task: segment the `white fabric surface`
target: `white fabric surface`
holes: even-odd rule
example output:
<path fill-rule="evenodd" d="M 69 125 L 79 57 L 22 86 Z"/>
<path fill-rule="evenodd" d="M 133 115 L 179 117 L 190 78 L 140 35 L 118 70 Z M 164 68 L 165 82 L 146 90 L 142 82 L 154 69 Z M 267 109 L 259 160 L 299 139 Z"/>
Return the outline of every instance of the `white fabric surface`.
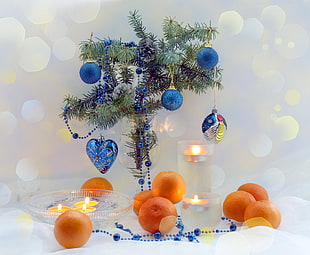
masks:
<path fill-rule="evenodd" d="M 72 254 L 111 254 L 124 255 L 133 254 L 138 255 L 142 254 L 155 255 L 188 254 L 243 255 L 250 255 L 307 254 L 310 241 L 310 219 L 309 215 L 310 207 L 310 201 L 293 196 L 285 196 L 274 199 L 282 213 L 283 218 L 280 227 L 276 230 L 266 227 L 257 227 L 249 229 L 245 229 L 240 226 L 236 232 L 221 234 L 217 234 L 211 242 L 191 243 L 185 240 L 180 242 L 169 241 L 159 242 L 121 241 L 116 242 L 108 235 L 101 233 L 94 233 L 89 240 L 83 247 L 74 249 L 66 249 L 59 245 L 54 237 L 53 230 L 53 225 L 46 224 L 27 216 L 26 212 L 20 204 L 10 207 L 0 209 L 0 254 L 6 255 L 17 254 L 31 255 L 42 254 L 53 254 L 57 255 Z M 135 232 L 144 233 L 138 225 L 137 218 L 134 214 L 130 214 L 120 222 Z M 106 229 L 114 233 L 119 232 L 124 238 L 127 234 L 112 227 Z M 19 219 L 20 215 L 26 216 L 23 221 Z"/>

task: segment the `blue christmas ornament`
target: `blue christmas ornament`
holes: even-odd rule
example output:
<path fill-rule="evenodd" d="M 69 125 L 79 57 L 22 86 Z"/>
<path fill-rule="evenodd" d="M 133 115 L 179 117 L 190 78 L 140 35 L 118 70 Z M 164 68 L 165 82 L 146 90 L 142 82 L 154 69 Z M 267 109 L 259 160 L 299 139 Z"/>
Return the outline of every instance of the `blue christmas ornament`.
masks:
<path fill-rule="evenodd" d="M 162 106 L 166 109 L 172 111 L 176 110 L 181 107 L 181 106 L 183 102 L 183 97 L 181 93 L 178 90 L 174 89 L 168 89 L 162 94 L 161 99 Z"/>
<path fill-rule="evenodd" d="M 86 147 L 86 151 L 88 156 L 97 169 L 101 172 L 99 173 L 105 174 L 109 169 L 114 162 L 117 156 L 118 152 L 118 147 L 116 143 L 112 140 L 96 139 L 90 139 L 87 143 Z"/>
<path fill-rule="evenodd" d="M 205 47 L 199 51 L 197 57 L 197 61 L 200 67 L 207 70 L 214 68 L 217 65 L 218 61 L 218 55 L 216 51 L 213 48 L 209 47 Z"/>
<path fill-rule="evenodd" d="M 88 84 L 93 84 L 97 82 L 98 82 L 101 77 L 101 68 L 96 63 L 92 62 L 87 62 L 81 66 L 79 73 L 82 80 L 83 81 Z"/>
<path fill-rule="evenodd" d="M 206 140 L 211 141 L 215 143 L 219 143 L 222 139 L 223 138 L 227 128 L 227 124 L 226 121 L 222 115 L 218 114 L 216 109 L 213 109 L 211 114 L 208 115 L 204 120 L 202 124 L 202 133 L 203 133 Z"/>

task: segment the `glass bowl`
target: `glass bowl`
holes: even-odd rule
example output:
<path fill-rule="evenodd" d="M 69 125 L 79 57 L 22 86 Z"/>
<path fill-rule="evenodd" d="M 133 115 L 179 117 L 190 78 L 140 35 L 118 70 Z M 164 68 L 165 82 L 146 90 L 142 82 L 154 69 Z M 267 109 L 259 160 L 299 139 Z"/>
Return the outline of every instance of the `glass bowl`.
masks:
<path fill-rule="evenodd" d="M 106 226 L 112 224 L 128 213 L 132 207 L 132 199 L 125 195 L 119 192 L 106 190 L 95 190 L 81 189 L 83 190 L 63 191 L 58 191 L 35 195 L 31 196 L 26 203 L 27 208 L 30 210 L 34 217 L 37 217 L 38 219 L 50 224 L 54 224 L 55 220 L 62 212 L 57 209 L 59 204 L 64 208 L 69 207 L 76 210 L 81 210 L 89 216 L 92 221 L 94 229 L 95 228 Z M 82 205 L 76 207 L 77 203 L 84 204 L 87 197 L 91 201 L 89 205 L 96 210 L 88 212 L 82 209 Z M 91 205 L 92 202 L 96 202 L 95 205 Z M 55 209 L 51 210 L 53 206 Z"/>

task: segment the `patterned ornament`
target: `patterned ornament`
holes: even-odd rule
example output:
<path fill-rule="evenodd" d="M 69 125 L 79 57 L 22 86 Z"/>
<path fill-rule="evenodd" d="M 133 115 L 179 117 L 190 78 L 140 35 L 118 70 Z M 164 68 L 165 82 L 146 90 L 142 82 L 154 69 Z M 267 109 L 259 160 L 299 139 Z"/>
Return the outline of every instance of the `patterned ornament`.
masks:
<path fill-rule="evenodd" d="M 219 114 L 218 114 L 216 109 L 213 109 L 211 114 L 208 115 L 204 120 L 202 124 L 202 131 L 206 140 L 218 143 L 221 141 L 224 136 L 225 132 L 227 128 L 227 124 L 223 116 Z"/>
<path fill-rule="evenodd" d="M 218 55 L 216 51 L 211 47 L 209 46 L 204 47 L 206 48 L 201 49 L 198 53 L 197 57 L 197 61 L 200 67 L 207 70 L 214 68 L 217 65 L 218 61 Z"/>
<path fill-rule="evenodd" d="M 174 89 L 168 89 L 162 94 L 161 99 L 162 106 L 166 109 L 172 111 L 176 110 L 181 107 L 181 106 L 183 102 L 183 97 L 181 93 L 178 90 Z"/>
<path fill-rule="evenodd" d="M 99 81 L 101 77 L 101 69 L 99 65 L 98 65 L 94 62 L 87 62 L 81 66 L 79 73 L 82 80 L 83 81 L 88 84 L 93 84 Z"/>
<path fill-rule="evenodd" d="M 114 162 L 117 156 L 118 152 L 118 147 L 116 143 L 112 140 L 96 139 L 90 139 L 87 143 L 86 147 L 86 151 L 88 156 L 97 169 L 101 172 L 99 173 L 105 174 L 109 169 Z"/>

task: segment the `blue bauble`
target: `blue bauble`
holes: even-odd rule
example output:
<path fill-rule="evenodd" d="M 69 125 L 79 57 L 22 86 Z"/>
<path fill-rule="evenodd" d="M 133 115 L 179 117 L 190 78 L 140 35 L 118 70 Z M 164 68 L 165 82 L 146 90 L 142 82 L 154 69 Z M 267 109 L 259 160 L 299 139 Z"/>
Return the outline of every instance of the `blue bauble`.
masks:
<path fill-rule="evenodd" d="M 79 73 L 81 78 L 85 83 L 89 84 L 93 84 L 97 82 L 98 82 L 101 77 L 101 69 L 96 63 L 92 62 L 87 62 L 81 66 Z"/>
<path fill-rule="evenodd" d="M 218 55 L 216 51 L 213 48 L 209 47 L 205 47 L 199 51 L 197 57 L 197 61 L 200 67 L 207 70 L 214 68 L 217 65 L 218 61 Z"/>
<path fill-rule="evenodd" d="M 176 110 L 181 107 L 181 106 L 183 102 L 183 97 L 181 93 L 177 90 L 173 89 L 168 89 L 162 94 L 161 99 L 162 106 L 166 109 L 172 111 Z"/>

